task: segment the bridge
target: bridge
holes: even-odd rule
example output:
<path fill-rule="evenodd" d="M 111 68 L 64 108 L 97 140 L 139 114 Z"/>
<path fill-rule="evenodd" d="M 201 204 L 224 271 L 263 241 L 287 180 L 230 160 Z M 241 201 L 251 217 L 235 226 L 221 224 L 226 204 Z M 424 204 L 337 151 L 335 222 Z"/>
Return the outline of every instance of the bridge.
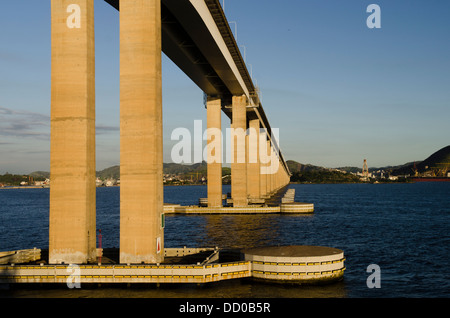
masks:
<path fill-rule="evenodd" d="M 232 137 L 231 188 L 231 204 L 235 207 L 244 207 L 268 198 L 289 183 L 290 173 L 263 107 L 259 96 L 221 6 L 219 0 L 104 0 L 120 13 L 120 164 L 121 168 L 120 211 L 120 264 L 154 264 L 164 262 L 164 252 L 162 95 L 161 54 L 165 54 L 204 92 L 207 116 L 208 146 L 207 174 L 208 182 L 207 208 L 221 208 L 223 204 L 222 187 L 222 140 L 217 131 L 222 131 L 221 122 L 222 112 L 230 119 L 233 131 L 244 131 L 243 135 L 236 134 Z M 49 258 L 49 264 L 83 264 L 96 261 L 95 114 L 95 57 L 94 0 L 51 0 L 52 69 L 51 74 L 51 132 Z"/>

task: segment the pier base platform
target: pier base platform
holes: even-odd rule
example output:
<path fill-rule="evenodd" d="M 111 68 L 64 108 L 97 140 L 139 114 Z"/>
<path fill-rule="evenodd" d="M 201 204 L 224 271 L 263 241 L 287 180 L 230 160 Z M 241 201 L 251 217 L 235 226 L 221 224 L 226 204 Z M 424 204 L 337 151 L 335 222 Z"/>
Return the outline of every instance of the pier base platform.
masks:
<path fill-rule="evenodd" d="M 167 214 L 263 214 L 282 213 L 301 214 L 314 212 L 314 204 L 311 203 L 295 202 L 295 189 L 291 189 L 283 188 L 276 192 L 276 195 L 272 196 L 268 199 L 249 199 L 249 205 L 244 207 L 233 207 L 233 200 L 224 194 L 222 199 L 227 201 L 227 205 L 220 207 L 208 207 L 208 198 L 199 198 L 199 206 L 182 206 L 179 204 L 164 203 L 164 213 Z"/>
<path fill-rule="evenodd" d="M 22 264 L 9 263 L 0 266 L 0 283 L 6 284 L 27 283 L 79 284 L 128 283 L 209 283 L 232 279 L 253 278 L 286 283 L 302 283 L 314 284 L 334 281 L 342 278 L 345 268 L 343 251 L 332 248 L 313 246 L 280 246 L 250 249 L 241 251 L 223 251 L 218 248 L 179 248 L 165 249 L 166 258 L 164 264 L 121 264 L 114 262 L 114 257 L 110 258 L 106 257 L 107 253 L 100 253 L 104 255 L 103 263 L 74 265 L 68 264 L 48 265 L 44 259 Z"/>
<path fill-rule="evenodd" d="M 252 277 L 258 279 L 281 282 L 287 282 L 305 284 L 313 284 L 322 283 L 339 280 L 343 277 L 345 268 L 344 263 L 345 260 L 343 251 L 339 249 L 319 246 L 275 246 L 244 250 L 245 261 L 250 261 L 252 265 Z"/>
<path fill-rule="evenodd" d="M 225 207 L 213 208 L 197 206 L 182 206 L 178 204 L 164 204 L 164 214 L 260 214 L 283 213 L 299 214 L 308 213 L 314 213 L 314 204 L 296 202 L 294 203 L 283 203 L 278 206 L 265 206 L 251 205 L 247 207 Z"/>

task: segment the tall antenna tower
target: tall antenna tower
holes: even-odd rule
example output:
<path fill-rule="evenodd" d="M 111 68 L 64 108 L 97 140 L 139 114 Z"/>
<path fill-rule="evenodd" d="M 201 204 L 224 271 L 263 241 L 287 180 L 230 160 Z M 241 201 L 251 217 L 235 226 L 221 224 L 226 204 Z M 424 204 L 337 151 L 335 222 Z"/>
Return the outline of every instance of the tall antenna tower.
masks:
<path fill-rule="evenodd" d="M 367 161 L 365 158 L 364 160 L 362 174 L 364 175 L 362 176 L 366 178 L 370 175 L 369 174 L 368 168 Z"/>

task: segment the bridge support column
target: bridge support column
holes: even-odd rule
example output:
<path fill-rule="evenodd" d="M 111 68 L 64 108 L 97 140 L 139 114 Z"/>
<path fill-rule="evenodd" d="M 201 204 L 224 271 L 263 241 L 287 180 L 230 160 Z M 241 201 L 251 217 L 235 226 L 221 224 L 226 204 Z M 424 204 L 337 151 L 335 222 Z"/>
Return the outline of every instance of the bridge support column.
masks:
<path fill-rule="evenodd" d="M 75 0 L 71 1 L 55 0 L 51 2 L 51 152 L 50 167 L 51 177 L 49 231 L 49 263 L 81 264 L 96 260 L 96 226 L 95 149 L 95 54 L 94 19 L 94 0 Z M 71 6 L 76 9 L 76 17 L 70 18 Z"/>
<path fill-rule="evenodd" d="M 277 170 L 279 171 L 274 172 L 274 187 L 275 191 L 278 191 L 279 187 L 279 177 L 280 169 Z"/>
<path fill-rule="evenodd" d="M 213 97 L 208 97 L 207 104 L 207 139 L 208 137 L 207 146 L 207 185 L 208 207 L 223 207 L 222 190 L 222 151 L 221 128 L 221 99 Z"/>
<path fill-rule="evenodd" d="M 164 234 L 162 226 L 163 200 L 163 166 L 162 103 L 161 50 L 161 0 L 155 0 L 120 1 L 120 158 L 121 162 L 120 217 L 120 263 L 161 263 L 164 258 Z"/>
<path fill-rule="evenodd" d="M 276 173 L 276 187 L 277 191 L 283 186 L 281 180 L 281 175 L 282 171 L 281 166 L 282 168 L 282 164 L 283 163 L 279 162 L 279 168 L 277 172 Z"/>
<path fill-rule="evenodd" d="M 264 166 L 267 161 L 267 156 L 265 151 L 267 136 L 265 132 L 261 132 L 260 135 L 259 140 L 260 164 L 259 172 L 260 176 L 260 197 L 263 198 L 267 198 L 267 175 L 264 170 Z"/>
<path fill-rule="evenodd" d="M 267 155 L 269 159 L 270 157 L 269 163 L 269 167 L 267 171 L 267 194 L 270 198 L 273 194 L 273 176 L 271 166 L 272 161 L 271 163 L 272 157 L 271 159 L 272 150 L 271 141 L 269 140 L 267 140 Z"/>
<path fill-rule="evenodd" d="M 260 163 L 259 146 L 260 124 L 259 119 L 249 120 L 249 126 L 248 143 L 247 147 L 248 151 L 247 180 L 248 194 L 250 199 L 258 199 L 261 197 L 260 186 Z"/>
<path fill-rule="evenodd" d="M 241 96 L 233 96 L 232 101 L 231 148 L 232 155 L 231 157 L 232 161 L 231 166 L 231 194 L 234 207 L 243 207 L 248 205 L 247 184 L 247 174 L 246 151 L 246 136 L 247 122 L 246 115 L 247 97 L 243 95 Z"/>

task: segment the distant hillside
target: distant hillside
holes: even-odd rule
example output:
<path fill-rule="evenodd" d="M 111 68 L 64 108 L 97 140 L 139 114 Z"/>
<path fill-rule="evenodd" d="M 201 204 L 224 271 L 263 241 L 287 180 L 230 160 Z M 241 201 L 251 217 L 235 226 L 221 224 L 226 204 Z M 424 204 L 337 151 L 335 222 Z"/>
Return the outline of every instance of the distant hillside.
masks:
<path fill-rule="evenodd" d="M 346 167 L 342 167 L 336 168 L 339 170 L 344 171 L 348 173 L 353 173 L 362 172 L 362 168 L 357 167 L 345 166 Z"/>
<path fill-rule="evenodd" d="M 199 163 L 191 165 L 186 165 L 171 163 L 163 163 L 163 174 L 178 174 L 197 173 L 202 174 L 202 173 L 206 174 L 206 163 Z M 97 177 L 103 180 L 110 178 L 115 179 L 120 179 L 120 167 L 118 164 L 117 166 L 113 166 L 97 172 Z"/>
<path fill-rule="evenodd" d="M 378 171 L 378 170 L 391 171 L 409 166 L 414 164 L 414 162 L 410 162 L 405 164 L 394 166 L 374 167 L 370 167 L 368 168 L 369 172 Z M 358 167 L 346 166 L 345 167 L 341 167 L 337 168 L 339 170 L 351 173 L 362 173 L 362 167 Z"/>
<path fill-rule="evenodd" d="M 102 180 L 113 179 L 118 180 L 120 177 L 120 166 L 118 165 L 116 165 L 97 172 L 96 174 L 98 178 L 99 178 Z"/>
<path fill-rule="evenodd" d="M 207 173 L 207 166 L 206 162 L 205 162 L 188 165 L 172 163 L 163 163 L 163 173 L 166 174 L 176 175 L 185 174 L 185 175 L 194 174 L 200 178 L 202 177 L 206 177 Z M 97 177 L 103 180 L 110 178 L 115 179 L 120 179 L 120 166 L 113 166 L 97 172 Z M 230 174 L 230 168 L 224 166 L 222 170 L 224 175 Z"/>
<path fill-rule="evenodd" d="M 437 151 L 431 155 L 426 159 L 420 162 L 413 162 L 391 170 L 391 174 L 396 175 L 413 175 L 416 168 L 419 173 L 424 173 L 432 171 L 437 171 L 445 167 L 444 163 L 450 166 L 450 145 Z"/>
<path fill-rule="evenodd" d="M 303 172 L 314 171 L 320 171 L 327 170 L 326 168 L 309 164 L 302 164 L 293 160 L 287 160 L 286 163 L 291 173 Z"/>
<path fill-rule="evenodd" d="M 202 173 L 206 174 L 207 169 L 207 165 L 205 161 L 200 163 L 196 163 L 191 165 L 187 165 L 172 163 L 165 163 L 163 164 L 163 168 L 164 174 L 182 174 L 195 172 Z"/>
<path fill-rule="evenodd" d="M 28 175 L 32 177 L 36 180 L 44 180 L 48 178 L 50 178 L 50 173 L 45 171 L 36 171 L 31 173 Z"/>
<path fill-rule="evenodd" d="M 334 169 L 330 169 L 318 166 L 307 164 L 305 165 L 292 160 L 285 161 L 286 162 L 292 174 L 291 178 L 291 182 L 306 183 L 351 183 L 360 182 L 359 177 L 349 173 L 345 173 Z"/>
<path fill-rule="evenodd" d="M 187 165 L 172 163 L 163 163 L 163 173 L 176 175 L 183 174 L 196 174 L 199 178 L 206 177 L 207 173 L 207 166 L 206 162 L 202 162 L 191 165 Z M 116 165 L 96 172 L 96 176 L 102 180 L 111 179 L 120 179 L 120 166 Z M 50 177 L 50 173 L 43 171 L 38 171 L 28 174 L 35 178 L 43 178 L 43 180 Z M 228 167 L 222 167 L 223 175 L 228 175 L 231 173 L 231 169 Z"/>
<path fill-rule="evenodd" d="M 354 180 L 350 180 L 350 174 L 346 174 L 335 170 L 309 164 L 304 164 L 291 160 L 285 161 L 293 175 L 291 180 L 294 182 L 313 182 L 314 180 L 322 182 L 349 182 Z M 391 175 L 413 175 L 416 168 L 419 174 L 428 173 L 432 171 L 436 172 L 444 167 L 443 163 L 447 163 L 450 168 L 450 145 L 437 151 L 423 161 L 410 162 L 399 166 L 394 166 L 379 168 L 369 168 L 369 171 L 381 169 L 389 171 Z M 206 162 L 187 165 L 171 163 L 163 163 L 163 173 L 177 175 L 181 174 L 188 175 L 194 175 L 199 178 L 207 176 L 207 166 Z M 120 179 L 120 166 L 116 165 L 97 172 L 97 177 L 105 180 L 110 178 L 115 179 Z M 49 172 L 37 171 L 30 174 L 35 180 L 49 178 Z M 361 172 L 363 169 L 356 167 L 340 167 L 339 170 L 352 173 Z M 231 171 L 230 167 L 223 167 L 223 176 L 230 175 Z"/>
<path fill-rule="evenodd" d="M 381 168 L 379 169 L 382 169 L 386 171 L 388 171 L 392 174 L 393 170 L 394 171 L 400 170 L 399 171 L 403 170 L 407 171 L 406 170 L 412 171 L 410 170 L 408 170 L 412 167 L 414 167 L 414 164 L 418 164 L 422 162 L 420 161 L 412 161 L 414 162 L 409 162 L 401 165 L 393 166 L 389 166 Z M 409 173 L 408 171 L 407 175 Z M 404 173 L 401 174 L 404 175 Z M 370 172 L 370 167 L 369 170 Z"/>

